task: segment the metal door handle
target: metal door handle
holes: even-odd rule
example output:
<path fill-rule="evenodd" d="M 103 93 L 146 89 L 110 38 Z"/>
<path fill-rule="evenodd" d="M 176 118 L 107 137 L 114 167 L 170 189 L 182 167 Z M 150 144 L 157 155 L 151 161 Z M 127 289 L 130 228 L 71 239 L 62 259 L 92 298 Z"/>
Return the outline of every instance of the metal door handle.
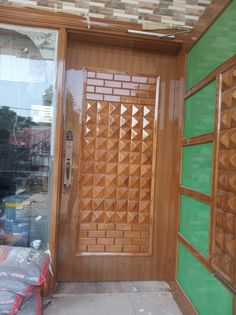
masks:
<path fill-rule="evenodd" d="M 65 188 L 70 189 L 71 187 L 70 172 L 71 174 L 71 165 L 70 161 L 67 161 L 66 164 L 66 172 L 65 185 L 64 183 Z"/>
<path fill-rule="evenodd" d="M 72 166 L 73 148 L 73 135 L 72 131 L 68 131 L 66 134 L 66 141 L 65 164 L 64 183 L 64 188 L 67 190 L 71 189 L 72 183 Z"/>

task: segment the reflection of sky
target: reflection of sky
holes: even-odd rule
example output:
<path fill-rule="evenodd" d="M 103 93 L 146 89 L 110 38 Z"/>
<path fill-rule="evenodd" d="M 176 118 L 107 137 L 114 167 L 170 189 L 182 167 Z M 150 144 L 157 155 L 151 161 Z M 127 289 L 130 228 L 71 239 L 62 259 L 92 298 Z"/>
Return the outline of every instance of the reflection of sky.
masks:
<path fill-rule="evenodd" d="M 80 113 L 82 110 L 83 99 L 84 95 L 83 91 L 84 89 L 85 75 L 85 71 L 81 70 L 75 70 L 71 69 L 66 72 L 66 78 L 67 82 L 66 87 L 67 85 L 67 93 L 71 93 L 73 100 L 73 107 L 74 111 Z"/>
<path fill-rule="evenodd" d="M 42 97 L 48 87 L 53 83 L 55 61 L 43 60 L 35 60 L 23 58 L 17 58 L 14 56 L 0 55 L 0 87 L 1 95 L 0 106 L 8 106 L 19 115 L 29 117 L 31 114 L 31 105 L 42 105 L 43 101 Z"/>

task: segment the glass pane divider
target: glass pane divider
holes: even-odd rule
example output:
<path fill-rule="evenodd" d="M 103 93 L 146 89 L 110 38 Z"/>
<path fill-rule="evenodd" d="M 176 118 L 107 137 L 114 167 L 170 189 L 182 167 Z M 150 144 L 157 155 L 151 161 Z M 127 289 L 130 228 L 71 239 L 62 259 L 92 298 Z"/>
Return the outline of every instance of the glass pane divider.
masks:
<path fill-rule="evenodd" d="M 211 205 L 212 203 L 212 199 L 211 195 L 208 195 L 204 193 L 194 190 L 193 189 L 182 186 L 180 186 L 180 194 L 182 194 L 190 197 L 197 200 Z"/>
<path fill-rule="evenodd" d="M 201 144 L 206 143 L 213 142 L 215 138 L 215 136 L 214 132 L 209 133 L 205 134 L 204 134 L 197 136 L 186 138 L 185 137 L 182 141 L 182 146 L 187 146 Z"/>
<path fill-rule="evenodd" d="M 182 243 L 192 255 L 198 259 L 206 268 L 210 273 L 211 273 L 215 272 L 210 263 L 210 257 L 208 256 L 207 258 L 193 245 L 179 232 L 178 233 L 178 241 Z"/>

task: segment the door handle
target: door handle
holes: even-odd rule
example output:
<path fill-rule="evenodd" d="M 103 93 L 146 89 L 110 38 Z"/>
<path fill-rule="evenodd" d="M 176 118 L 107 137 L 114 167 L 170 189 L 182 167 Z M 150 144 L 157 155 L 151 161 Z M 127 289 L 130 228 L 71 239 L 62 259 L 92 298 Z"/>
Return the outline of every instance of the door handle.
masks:
<path fill-rule="evenodd" d="M 65 164 L 64 183 L 64 189 L 68 190 L 71 189 L 72 185 L 72 174 L 73 150 L 73 135 L 72 131 L 68 131 L 66 134 L 66 138 L 65 157 Z"/>

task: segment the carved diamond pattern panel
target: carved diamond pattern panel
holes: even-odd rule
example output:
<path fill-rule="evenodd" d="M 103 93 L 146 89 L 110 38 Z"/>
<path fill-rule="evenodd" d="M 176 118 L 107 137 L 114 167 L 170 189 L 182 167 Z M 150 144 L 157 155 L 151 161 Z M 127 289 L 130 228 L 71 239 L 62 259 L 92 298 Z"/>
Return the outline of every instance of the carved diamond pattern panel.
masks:
<path fill-rule="evenodd" d="M 151 254 L 153 210 L 153 185 L 154 163 L 153 156 L 154 142 L 155 101 L 156 89 L 156 78 L 152 77 L 106 73 L 89 70 L 87 74 L 86 87 L 86 97 L 84 102 L 81 139 L 80 175 L 79 182 L 79 223 L 78 250 L 80 255 L 91 254 L 146 255 Z"/>
<path fill-rule="evenodd" d="M 213 262 L 217 269 L 221 270 L 224 276 L 231 284 L 236 285 L 236 213 L 236 68 L 234 67 L 223 75 L 221 116 L 220 139 L 219 151 L 218 170 L 217 202 L 216 217 L 215 244 L 215 250 Z"/>

